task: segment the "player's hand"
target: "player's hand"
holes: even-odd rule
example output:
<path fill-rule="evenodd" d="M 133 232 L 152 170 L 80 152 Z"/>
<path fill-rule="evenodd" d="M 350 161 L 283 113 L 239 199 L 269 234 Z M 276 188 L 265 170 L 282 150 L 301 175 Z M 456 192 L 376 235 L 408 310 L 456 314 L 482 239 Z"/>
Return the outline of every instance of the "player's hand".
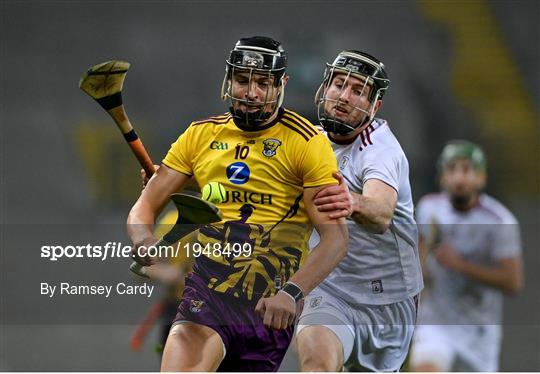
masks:
<path fill-rule="evenodd" d="M 294 323 L 297 306 L 293 299 L 289 295 L 279 292 L 275 295 L 267 298 L 261 298 L 257 304 L 255 310 L 261 317 L 265 326 L 269 328 L 278 329 L 285 329 Z"/>
<path fill-rule="evenodd" d="M 144 189 L 149 180 L 148 176 L 147 176 L 145 171 L 143 170 L 145 169 L 141 169 L 140 172 L 142 183 L 142 188 Z M 160 167 L 160 165 L 153 165 L 154 167 L 154 172 L 158 172 L 157 171 Z"/>
<path fill-rule="evenodd" d="M 184 285 L 184 278 L 185 274 L 183 270 L 178 266 L 167 263 L 162 263 L 158 262 L 153 265 L 146 268 L 145 273 L 150 279 L 155 280 L 167 285 L 173 286 Z"/>
<path fill-rule="evenodd" d="M 334 173 L 333 176 L 338 180 L 339 184 L 336 186 L 331 186 L 324 188 L 315 195 L 314 203 L 318 210 L 322 212 L 330 212 L 329 217 L 333 219 L 337 219 L 343 217 L 349 217 L 353 212 L 353 205 L 355 201 L 354 198 L 350 192 L 346 183 L 343 177 L 340 173 Z"/>
<path fill-rule="evenodd" d="M 464 261 L 462 257 L 454 248 L 447 244 L 443 243 L 434 250 L 435 257 L 438 262 L 444 267 L 448 268 L 452 270 L 459 271 Z"/>
<path fill-rule="evenodd" d="M 132 258 L 139 264 L 144 266 L 148 266 L 152 265 L 156 263 L 156 259 L 148 256 L 147 252 L 147 248 L 155 244 L 157 241 L 154 237 L 150 237 L 138 243 L 134 243 L 132 247 Z"/>

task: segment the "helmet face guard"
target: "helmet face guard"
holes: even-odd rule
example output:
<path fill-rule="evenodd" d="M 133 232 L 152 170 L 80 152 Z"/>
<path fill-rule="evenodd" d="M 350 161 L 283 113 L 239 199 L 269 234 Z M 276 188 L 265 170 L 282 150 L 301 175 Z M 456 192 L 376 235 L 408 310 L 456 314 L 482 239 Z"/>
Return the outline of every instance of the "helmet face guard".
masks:
<path fill-rule="evenodd" d="M 389 86 L 389 80 L 384 69 L 384 65 L 375 58 L 365 53 L 357 51 L 343 51 L 336 58 L 332 64 L 327 63 L 323 81 L 318 90 L 315 97 L 315 102 L 318 109 L 318 118 L 325 131 L 341 135 L 346 135 L 368 123 L 373 119 L 374 113 L 374 107 L 378 100 L 381 100 Z M 348 81 L 351 76 L 359 79 L 363 82 L 362 93 L 371 88 L 368 99 L 371 105 L 366 109 L 362 108 L 346 103 L 340 99 Z M 341 91 L 336 98 L 330 98 L 326 96 L 328 90 L 332 84 L 334 79 L 339 74 L 345 75 Z M 328 111 L 328 106 L 335 108 L 341 105 L 353 108 L 346 119 L 341 119 L 337 117 L 335 111 L 332 113 Z M 353 116 L 354 112 L 360 112 L 364 114 L 363 119 L 354 123 Z"/>
<path fill-rule="evenodd" d="M 239 40 L 231 52 L 226 64 L 226 69 L 221 91 L 222 100 L 229 100 L 229 108 L 238 127 L 247 131 L 258 131 L 277 112 L 283 101 L 284 95 L 284 81 L 287 57 L 280 43 L 272 39 L 264 37 L 252 37 Z M 257 85 L 260 80 L 270 83 L 260 93 L 252 92 L 254 84 Z M 247 91 L 242 98 L 234 95 L 238 84 L 247 85 Z"/>

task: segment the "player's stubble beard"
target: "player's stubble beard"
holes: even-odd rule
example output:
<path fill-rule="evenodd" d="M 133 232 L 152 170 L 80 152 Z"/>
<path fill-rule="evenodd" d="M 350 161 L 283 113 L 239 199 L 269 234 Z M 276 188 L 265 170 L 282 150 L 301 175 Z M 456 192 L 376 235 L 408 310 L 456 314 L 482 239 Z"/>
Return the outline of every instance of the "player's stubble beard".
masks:
<path fill-rule="evenodd" d="M 255 111 L 249 111 L 250 104 L 241 104 L 233 101 L 232 106 L 228 108 L 233 115 L 234 121 L 237 127 L 246 132 L 254 132 L 266 129 L 278 116 L 279 111 L 279 107 L 275 107 L 271 104 L 265 102 L 250 106 L 257 108 Z M 245 107 L 245 111 L 240 108 Z M 277 102 L 278 98 L 275 99 Z"/>
<path fill-rule="evenodd" d="M 328 133 L 330 140 L 337 144 L 351 144 L 360 134 L 373 120 L 375 111 L 373 113 L 375 102 L 370 102 L 367 108 L 363 108 L 347 102 L 342 102 L 340 98 L 327 98 L 325 93 L 324 113 L 326 117 L 331 118 L 349 127 L 355 129 L 347 133 L 338 133 L 330 132 Z M 356 111 L 362 113 L 361 117 L 357 119 L 355 125 L 350 124 L 348 121 Z M 342 107 L 348 110 L 347 116 L 344 118 L 340 118 L 336 115 L 339 107 Z"/>
<path fill-rule="evenodd" d="M 270 118 L 272 114 L 271 112 L 264 112 L 261 108 L 253 112 L 246 112 L 239 109 L 235 109 L 231 106 L 230 110 L 234 117 L 235 124 L 241 129 L 245 131 L 254 131 L 258 130 L 258 126 L 263 126 L 267 123 Z"/>
<path fill-rule="evenodd" d="M 344 144 L 342 145 L 350 144 L 355 141 L 360 134 L 372 121 L 366 113 L 363 113 L 363 117 L 359 119 L 358 124 L 353 131 L 348 134 L 342 135 L 344 134 L 328 133 L 330 140 L 337 144 Z"/>

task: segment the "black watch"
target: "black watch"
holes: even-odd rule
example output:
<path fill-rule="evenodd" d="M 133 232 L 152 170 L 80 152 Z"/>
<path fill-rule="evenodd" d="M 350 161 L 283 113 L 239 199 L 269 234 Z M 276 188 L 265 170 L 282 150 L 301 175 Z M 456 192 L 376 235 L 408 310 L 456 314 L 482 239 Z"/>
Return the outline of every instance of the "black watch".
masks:
<path fill-rule="evenodd" d="M 286 293 L 292 297 L 295 301 L 296 302 L 298 302 L 304 298 L 304 296 L 303 292 L 300 287 L 299 287 L 295 284 L 291 282 L 286 282 L 280 290 Z"/>

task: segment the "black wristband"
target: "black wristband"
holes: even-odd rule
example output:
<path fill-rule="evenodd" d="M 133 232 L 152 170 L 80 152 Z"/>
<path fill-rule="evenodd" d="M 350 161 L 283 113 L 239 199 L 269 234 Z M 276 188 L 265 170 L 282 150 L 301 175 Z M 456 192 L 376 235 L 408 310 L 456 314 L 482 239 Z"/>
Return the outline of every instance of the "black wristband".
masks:
<path fill-rule="evenodd" d="M 286 282 L 283 286 L 280 291 L 282 291 L 286 293 L 292 297 L 295 301 L 296 302 L 298 302 L 304 298 L 304 295 L 302 289 L 295 284 L 291 282 Z"/>

